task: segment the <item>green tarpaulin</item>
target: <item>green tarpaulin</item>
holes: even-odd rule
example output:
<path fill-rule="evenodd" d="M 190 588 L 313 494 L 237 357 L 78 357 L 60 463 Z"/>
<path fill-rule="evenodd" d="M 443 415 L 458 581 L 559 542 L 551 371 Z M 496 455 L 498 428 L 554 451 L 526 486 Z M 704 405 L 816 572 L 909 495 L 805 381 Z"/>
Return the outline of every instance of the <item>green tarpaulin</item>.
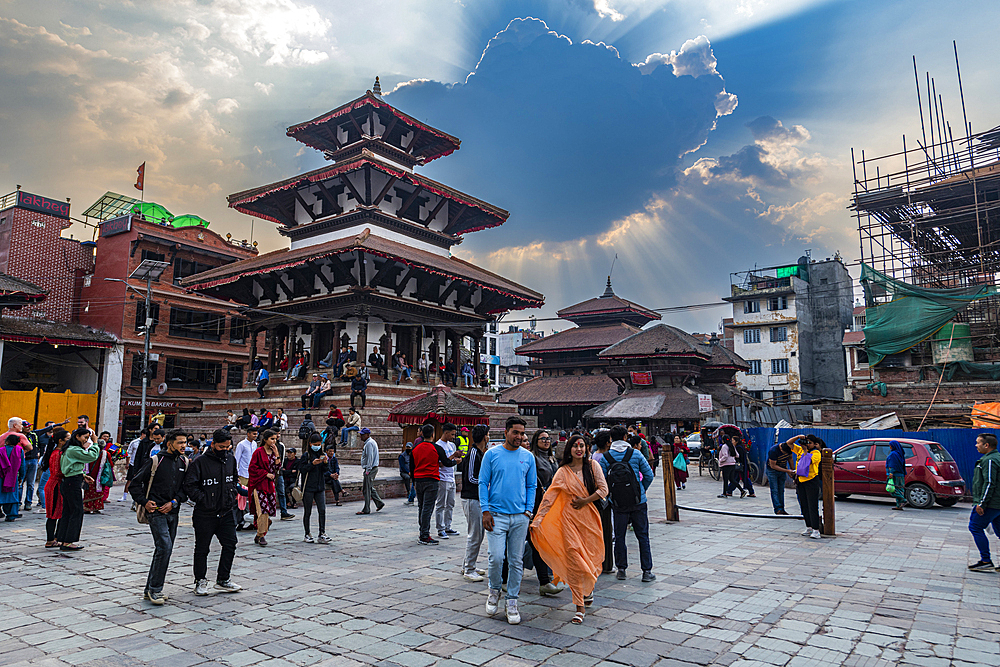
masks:
<path fill-rule="evenodd" d="M 971 302 L 997 293 L 997 287 L 984 285 L 961 288 L 935 289 L 918 287 L 889 277 L 862 263 L 861 281 L 867 295 L 885 293 L 891 295 L 891 301 L 866 309 L 865 343 L 868 353 L 870 365 L 877 365 L 887 356 L 904 351 L 931 336 L 965 309 Z"/>

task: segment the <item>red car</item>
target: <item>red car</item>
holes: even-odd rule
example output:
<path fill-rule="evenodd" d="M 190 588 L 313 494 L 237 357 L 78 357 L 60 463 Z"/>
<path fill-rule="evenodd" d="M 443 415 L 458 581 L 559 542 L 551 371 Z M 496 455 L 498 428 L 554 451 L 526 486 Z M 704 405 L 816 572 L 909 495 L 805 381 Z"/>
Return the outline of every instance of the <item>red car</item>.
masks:
<path fill-rule="evenodd" d="M 906 457 L 905 498 L 911 506 L 923 509 L 931 507 L 935 502 L 947 508 L 956 504 L 964 495 L 965 483 L 953 458 L 941 444 L 932 441 L 895 438 L 902 446 Z M 835 497 L 842 500 L 853 494 L 875 496 L 890 497 L 885 488 L 887 480 L 885 462 L 890 449 L 888 444 L 893 438 L 872 438 L 848 443 L 834 452 Z"/>

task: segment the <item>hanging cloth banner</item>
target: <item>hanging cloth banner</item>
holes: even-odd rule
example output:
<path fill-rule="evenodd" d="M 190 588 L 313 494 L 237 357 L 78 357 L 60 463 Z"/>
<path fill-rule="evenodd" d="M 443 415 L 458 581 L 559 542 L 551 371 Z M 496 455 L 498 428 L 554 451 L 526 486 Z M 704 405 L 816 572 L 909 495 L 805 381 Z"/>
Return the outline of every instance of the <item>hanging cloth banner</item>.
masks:
<path fill-rule="evenodd" d="M 136 182 L 134 186 L 137 190 L 142 191 L 144 190 L 144 181 L 145 161 L 137 169 L 137 178 Z"/>
<path fill-rule="evenodd" d="M 640 372 L 632 371 L 630 374 L 631 381 L 633 385 L 642 386 L 646 386 L 653 385 L 652 372 Z"/>
<path fill-rule="evenodd" d="M 866 309 L 865 343 L 871 366 L 875 366 L 887 356 L 907 350 L 931 336 L 965 309 L 972 302 L 998 293 L 997 286 L 983 285 L 957 288 L 935 289 L 918 287 L 889 277 L 863 263 L 861 279 L 868 302 L 874 294 L 891 294 L 891 301 Z"/>

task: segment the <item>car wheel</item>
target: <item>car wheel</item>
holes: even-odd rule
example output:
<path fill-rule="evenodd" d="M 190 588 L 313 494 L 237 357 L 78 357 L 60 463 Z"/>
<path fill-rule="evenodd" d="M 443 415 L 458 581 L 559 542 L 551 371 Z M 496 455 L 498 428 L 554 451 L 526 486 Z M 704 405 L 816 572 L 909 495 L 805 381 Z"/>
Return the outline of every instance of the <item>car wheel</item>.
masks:
<path fill-rule="evenodd" d="M 930 508 L 935 503 L 935 495 L 928 486 L 920 483 L 915 483 L 905 488 L 905 496 L 908 503 L 915 508 L 924 509 Z"/>
<path fill-rule="evenodd" d="M 851 494 L 847 493 L 849 494 L 839 493 L 841 494 L 835 494 L 835 499 L 838 500 L 844 500 L 850 497 Z"/>
<path fill-rule="evenodd" d="M 951 507 L 958 503 L 959 498 L 939 498 L 935 500 L 940 506 L 947 507 Z"/>

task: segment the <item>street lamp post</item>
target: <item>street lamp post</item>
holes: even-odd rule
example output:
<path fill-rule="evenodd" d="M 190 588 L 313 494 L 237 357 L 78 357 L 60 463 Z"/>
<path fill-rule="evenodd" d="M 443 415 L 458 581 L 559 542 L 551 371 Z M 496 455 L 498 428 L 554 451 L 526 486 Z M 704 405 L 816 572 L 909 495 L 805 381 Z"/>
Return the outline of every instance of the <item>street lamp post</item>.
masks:
<path fill-rule="evenodd" d="M 145 310 L 145 326 L 143 327 L 144 343 L 140 421 L 140 430 L 146 426 L 146 411 L 147 393 L 149 382 L 149 359 L 151 343 L 150 334 L 153 321 L 151 316 L 152 294 L 152 283 L 154 279 L 158 279 L 170 263 L 148 259 L 143 261 L 129 277 L 131 279 L 146 279 Z"/>

